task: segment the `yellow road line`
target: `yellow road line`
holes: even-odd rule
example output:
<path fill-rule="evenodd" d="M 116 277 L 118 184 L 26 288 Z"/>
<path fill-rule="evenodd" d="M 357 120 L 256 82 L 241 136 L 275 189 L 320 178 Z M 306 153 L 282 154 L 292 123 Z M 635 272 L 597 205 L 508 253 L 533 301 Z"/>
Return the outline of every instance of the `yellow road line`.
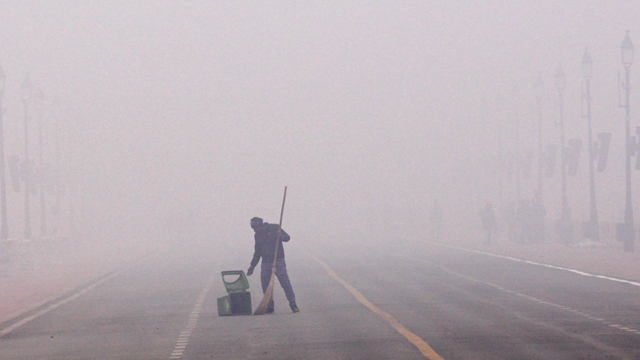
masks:
<path fill-rule="evenodd" d="M 419 350 L 427 359 L 434 360 L 445 360 L 435 352 L 425 341 L 405 327 L 388 313 L 379 308 L 366 299 L 360 292 L 351 285 L 337 275 L 326 263 L 310 254 L 307 254 L 324 267 L 328 274 L 344 287 L 361 303 L 387 322 Z"/>

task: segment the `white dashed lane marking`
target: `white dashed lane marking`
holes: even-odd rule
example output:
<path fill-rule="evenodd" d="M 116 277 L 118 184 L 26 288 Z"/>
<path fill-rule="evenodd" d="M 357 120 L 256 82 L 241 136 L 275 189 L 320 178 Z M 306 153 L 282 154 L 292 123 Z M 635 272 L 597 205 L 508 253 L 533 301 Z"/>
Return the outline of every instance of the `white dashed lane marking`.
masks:
<path fill-rule="evenodd" d="M 190 335 L 195 328 L 206 297 L 212 286 L 215 278 L 215 274 L 211 276 L 211 277 L 204 288 L 201 292 L 192 311 L 189 316 L 189 319 L 185 328 L 181 331 L 175 346 L 169 358 L 170 359 L 181 359 L 188 344 Z"/>
<path fill-rule="evenodd" d="M 567 311 L 576 315 L 608 326 L 616 329 L 635 334 L 640 334 L 640 329 L 634 329 L 623 326 L 575 309 L 562 305 L 557 304 L 511 290 L 505 288 L 499 285 L 477 279 L 457 272 L 448 268 L 406 255 L 398 255 L 419 262 L 428 263 L 441 269 L 451 274 L 474 282 L 483 284 L 513 295 L 538 303 L 542 305 L 551 306 L 561 310 Z M 560 268 L 552 266 L 548 266 L 557 269 L 568 270 L 565 268 Z M 633 282 L 623 281 L 619 281 L 622 282 L 633 284 Z M 610 278 L 599 276 L 594 276 L 596 277 L 610 279 Z M 524 261 L 530 263 L 532 262 Z"/>

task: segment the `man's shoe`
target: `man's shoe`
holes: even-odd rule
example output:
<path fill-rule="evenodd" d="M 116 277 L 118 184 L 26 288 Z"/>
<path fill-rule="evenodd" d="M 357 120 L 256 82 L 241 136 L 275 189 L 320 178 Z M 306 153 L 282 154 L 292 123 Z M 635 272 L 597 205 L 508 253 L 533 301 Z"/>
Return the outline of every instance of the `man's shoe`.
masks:
<path fill-rule="evenodd" d="M 266 314 L 272 314 L 274 311 L 274 309 L 267 309 L 266 312 Z"/>
<path fill-rule="evenodd" d="M 291 309 L 293 313 L 296 313 L 300 311 L 298 307 L 296 305 L 292 305 L 294 306 L 291 306 Z"/>

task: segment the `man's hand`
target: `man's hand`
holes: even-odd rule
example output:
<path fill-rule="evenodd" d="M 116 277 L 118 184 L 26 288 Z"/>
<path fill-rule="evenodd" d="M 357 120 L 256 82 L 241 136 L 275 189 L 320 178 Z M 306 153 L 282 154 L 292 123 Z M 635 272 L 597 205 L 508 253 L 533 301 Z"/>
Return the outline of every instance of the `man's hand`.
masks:
<path fill-rule="evenodd" d="M 247 271 L 246 275 L 249 276 L 251 276 L 252 275 L 254 270 L 254 266 L 250 266 Z"/>

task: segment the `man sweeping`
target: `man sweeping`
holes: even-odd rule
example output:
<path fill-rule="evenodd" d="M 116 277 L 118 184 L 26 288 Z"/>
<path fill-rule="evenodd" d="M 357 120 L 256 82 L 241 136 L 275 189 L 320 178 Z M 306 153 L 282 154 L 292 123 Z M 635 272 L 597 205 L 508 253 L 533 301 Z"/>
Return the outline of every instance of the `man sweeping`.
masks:
<path fill-rule="evenodd" d="M 291 238 L 284 230 L 280 229 L 280 242 L 278 239 L 279 225 L 266 223 L 260 217 L 253 217 L 250 222 L 251 228 L 254 230 L 255 246 L 254 254 L 247 272 L 248 276 L 252 275 L 255 267 L 262 257 L 261 270 L 261 281 L 263 292 L 266 292 L 269 284 L 277 246 L 277 257 L 275 267 L 275 273 L 284 291 L 290 306 L 291 310 L 295 313 L 299 312 L 296 302 L 294 292 L 291 285 L 286 268 L 285 256 L 282 242 L 288 242 Z M 270 314 L 274 312 L 274 303 L 272 298 L 267 306 L 266 313 Z"/>

